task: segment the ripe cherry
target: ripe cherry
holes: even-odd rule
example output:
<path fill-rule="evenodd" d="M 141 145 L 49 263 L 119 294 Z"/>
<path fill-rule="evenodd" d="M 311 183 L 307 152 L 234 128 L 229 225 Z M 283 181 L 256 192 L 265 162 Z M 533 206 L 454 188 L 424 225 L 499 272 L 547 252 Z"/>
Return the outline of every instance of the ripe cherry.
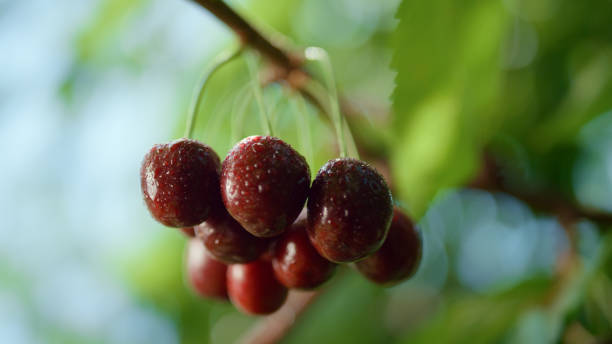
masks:
<path fill-rule="evenodd" d="M 278 280 L 284 285 L 289 288 L 310 289 L 315 288 L 330 279 L 335 270 L 335 264 L 320 256 L 311 244 L 306 231 L 306 219 L 302 219 L 297 221 L 284 233 L 279 237 L 274 245 L 274 250 L 272 262 L 275 274 Z"/>
<path fill-rule="evenodd" d="M 190 239 L 187 246 L 186 259 L 188 281 L 192 287 L 200 296 L 212 298 L 227 299 L 227 265 L 214 259 L 213 257 L 209 255 L 201 241 L 197 239 Z"/>
<path fill-rule="evenodd" d="M 186 227 L 184 228 L 180 228 L 180 231 L 183 232 L 184 235 L 188 237 L 195 237 L 195 232 L 194 227 Z"/>
<path fill-rule="evenodd" d="M 358 160 L 347 158 L 341 158 L 328 161 L 319 171 L 312 185 L 308 205 L 308 234 L 313 245 L 322 256 L 332 261 L 342 263 L 357 261 L 375 252 L 382 244 L 386 237 L 392 217 L 393 210 L 391 194 L 382 176 L 375 170 L 367 164 Z"/>
<path fill-rule="evenodd" d="M 240 141 L 229 153 L 222 166 L 221 183 L 221 191 L 224 204 L 229 212 L 244 228 L 255 236 L 264 237 L 269 237 L 278 235 L 295 220 L 303 207 L 307 197 L 310 183 L 310 174 L 308 166 L 304 158 L 287 144 L 280 139 L 268 136 L 251 136 Z"/>
<path fill-rule="evenodd" d="M 230 265 L 227 272 L 227 286 L 229 296 L 232 302 L 237 308 L 246 313 L 263 315 L 272 313 L 279 309 L 285 301 L 287 296 L 288 290 L 276 280 L 271 264 L 267 261 L 263 260 L 258 260 L 250 263 Z"/>
<path fill-rule="evenodd" d="M 219 184 L 220 163 L 217 154 L 208 146 L 192 139 L 179 139 L 169 143 L 156 145 L 146 154 L 140 171 L 141 185 L 145 201 L 150 212 L 156 220 L 169 227 L 188 227 L 196 225 L 207 219 L 211 210 L 219 200 Z"/>
<path fill-rule="evenodd" d="M 416 271 L 420 261 L 422 253 L 422 244 L 420 236 L 410 219 L 398 208 L 394 208 L 394 214 L 388 235 L 383 245 L 377 252 L 355 264 L 359 272 L 372 281 L 379 284 L 388 285 L 396 284 L 412 276 Z"/>
<path fill-rule="evenodd" d="M 216 258 L 228 264 L 249 262 L 258 259 L 263 252 L 268 249 L 270 243 L 270 239 L 255 237 L 248 232 L 221 207 L 210 216 L 208 220 L 195 227 L 196 234 L 203 242 L 208 251 Z"/>

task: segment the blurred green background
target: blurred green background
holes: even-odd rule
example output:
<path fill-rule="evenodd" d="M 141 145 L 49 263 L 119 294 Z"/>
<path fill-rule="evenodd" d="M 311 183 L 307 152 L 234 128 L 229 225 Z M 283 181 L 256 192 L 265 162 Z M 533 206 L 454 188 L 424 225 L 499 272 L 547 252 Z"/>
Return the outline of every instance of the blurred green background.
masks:
<path fill-rule="evenodd" d="M 496 157 L 508 187 L 529 192 L 553 192 L 586 207 L 612 212 L 612 26 L 612 0 L 573 1 L 569 0 L 336 0 L 253 0 L 228 2 L 265 32 L 279 32 L 294 46 L 321 46 L 330 52 L 339 88 L 356 113 L 348 118 L 364 157 L 389 175 L 396 200 L 417 220 L 424 239 L 424 258 L 416 277 L 388 290 L 371 284 L 348 268 L 337 274 L 284 340 L 289 343 L 593 343 L 612 340 L 612 240 L 609 228 L 583 219 L 567 230 L 554 215 L 536 212 L 512 196 L 463 187 L 479 173 L 484 151 Z M 137 173 L 142 158 L 151 145 L 181 137 L 194 85 L 214 55 L 236 44 L 236 37 L 200 7 L 186 0 L 32 0 L 20 1 L 0 0 L 0 157 L 0 208 L 3 219 L 0 232 L 0 343 L 228 343 L 236 341 L 258 319 L 240 314 L 227 304 L 199 299 L 186 286 L 183 275 L 184 236 L 152 221 L 141 198 Z M 195 137 L 211 145 L 222 156 L 243 136 L 261 133 L 244 60 L 237 60 L 214 77 L 198 120 Z M 304 153 L 314 174 L 327 159 L 336 156 L 334 132 L 310 105 L 305 110 L 278 85 L 272 84 L 263 91 L 276 134 Z"/>

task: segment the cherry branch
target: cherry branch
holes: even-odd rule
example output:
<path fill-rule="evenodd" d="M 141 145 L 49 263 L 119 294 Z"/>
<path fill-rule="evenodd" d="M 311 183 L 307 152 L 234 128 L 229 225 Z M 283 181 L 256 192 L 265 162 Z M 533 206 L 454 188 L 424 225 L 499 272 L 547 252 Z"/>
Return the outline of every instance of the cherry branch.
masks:
<path fill-rule="evenodd" d="M 553 214 L 564 220 L 570 221 L 574 221 L 582 219 L 587 219 L 600 225 L 600 230 L 605 231 L 612 227 L 612 214 L 607 212 L 582 206 L 553 190 L 538 190 L 534 192 L 523 191 L 508 187 L 502 176 L 502 169 L 496 162 L 492 156 L 485 154 L 483 160 L 480 172 L 476 178 L 468 185 L 472 187 L 494 192 L 502 192 L 510 195 L 518 199 L 531 207 L 535 211 L 546 213 Z"/>
<path fill-rule="evenodd" d="M 231 29 L 240 39 L 243 44 L 260 53 L 274 68 L 268 80 L 273 81 L 282 80 L 298 91 L 314 106 L 324 115 L 326 120 L 331 120 L 330 111 L 312 84 L 321 85 L 319 81 L 314 79 L 303 67 L 301 54 L 294 54 L 275 42 L 267 38 L 224 2 L 220 0 L 191 0 L 207 10 Z M 582 207 L 554 192 L 547 192 L 528 193 L 508 188 L 501 178 L 500 168 L 490 158 L 485 157 L 481 174 L 472 181 L 469 186 L 490 191 L 500 191 L 515 197 L 527 204 L 536 211 L 554 214 L 560 218 L 568 221 L 585 218 L 600 224 L 604 231 L 612 226 L 612 214 Z M 288 303 L 276 313 L 258 321 L 254 327 L 244 335 L 241 341 L 247 343 L 274 343 L 279 341 L 290 331 L 298 316 L 304 312 L 318 294 L 305 294 L 291 297 Z M 342 112 L 350 118 L 355 112 L 350 103 L 344 100 L 340 105 Z M 358 135 L 354 138 L 359 149 L 366 149 Z M 374 156 L 380 157 L 380 152 L 374 152 Z"/>
<path fill-rule="evenodd" d="M 314 90 L 306 85 L 312 78 L 302 67 L 302 58 L 295 54 L 291 53 L 262 34 L 224 2 L 220 0 L 192 0 L 206 9 L 234 31 L 244 44 L 257 51 L 276 67 L 277 71 L 276 78 L 285 80 L 301 92 L 306 99 L 329 118 L 329 111 Z M 605 212 L 582 207 L 555 192 L 551 191 L 533 193 L 523 192 L 508 188 L 500 179 L 500 167 L 494 164 L 491 157 L 485 158 L 481 175 L 469 184 L 470 186 L 491 191 L 500 191 L 511 195 L 531 206 L 534 210 L 577 219 L 585 218 L 604 226 L 612 226 L 612 214 Z M 355 113 L 349 102 L 342 101 L 340 105 L 342 112 L 350 116 Z M 361 140 L 356 136 L 357 145 L 363 150 L 363 145 L 359 144 Z"/>
<path fill-rule="evenodd" d="M 319 291 L 298 291 L 292 290 L 289 293 L 286 303 L 276 312 L 260 320 L 244 334 L 238 342 L 245 344 L 267 344 L 276 343 L 282 340 L 288 333 L 294 324 L 298 316 L 307 310 L 308 306 L 313 302 L 320 293 Z"/>
<path fill-rule="evenodd" d="M 224 2 L 220 0 L 192 0 L 206 9 L 231 29 L 240 39 L 243 44 L 257 51 L 273 65 L 274 69 L 270 81 L 281 80 L 287 81 L 292 87 L 296 89 L 314 106 L 326 115 L 326 120 L 330 119 L 329 112 L 314 90 L 308 86 L 311 77 L 302 67 L 302 58 L 292 54 L 265 37 L 242 17 Z M 291 292 L 287 301 L 277 312 L 260 320 L 241 338 L 240 342 L 244 343 L 261 344 L 275 343 L 281 340 L 290 331 L 298 316 L 302 314 L 315 299 L 319 293 L 313 292 L 305 293 Z"/>
<path fill-rule="evenodd" d="M 293 88 L 300 92 L 307 101 L 316 108 L 325 120 L 331 123 L 332 119 L 331 110 L 323 99 L 326 94 L 322 94 L 321 82 L 313 77 L 303 68 L 304 54 L 292 52 L 265 36 L 233 9 L 221 0 L 191 0 L 210 12 L 232 30 L 240 39 L 242 43 L 261 54 L 274 68 L 266 79 L 266 83 L 276 81 L 283 81 Z M 381 152 L 368 152 L 367 145 L 361 143 L 365 141 L 352 128 L 350 118 L 356 116 L 357 112 L 351 103 L 340 97 L 340 112 L 344 114 L 350 131 L 355 134 L 354 138 L 357 147 L 367 155 L 379 156 Z"/>
<path fill-rule="evenodd" d="M 192 0 L 203 7 L 234 31 L 237 36 L 241 39 L 242 43 L 251 47 L 259 52 L 271 62 L 288 73 L 294 69 L 299 68 L 299 60 L 293 57 L 282 48 L 266 38 L 243 18 L 224 2 L 220 0 Z"/>

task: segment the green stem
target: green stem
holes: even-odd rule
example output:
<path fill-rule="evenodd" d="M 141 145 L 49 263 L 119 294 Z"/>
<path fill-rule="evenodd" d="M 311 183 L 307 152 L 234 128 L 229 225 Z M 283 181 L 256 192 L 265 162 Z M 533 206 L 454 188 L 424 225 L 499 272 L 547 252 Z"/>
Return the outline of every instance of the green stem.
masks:
<path fill-rule="evenodd" d="M 296 121 L 298 134 L 302 148 L 305 153 L 306 159 L 309 165 L 312 166 L 313 160 L 312 145 L 312 141 L 309 121 L 308 114 L 305 102 L 301 94 L 296 91 L 294 98 L 294 105 L 297 109 L 298 115 L 298 120 Z"/>
<path fill-rule="evenodd" d="M 239 91 L 234 103 L 232 111 L 231 142 L 232 147 L 234 143 L 239 141 L 240 137 L 240 133 L 242 132 L 244 121 L 244 115 L 251 99 L 251 93 L 247 92 L 250 85 L 248 83 L 244 88 Z"/>
<path fill-rule="evenodd" d="M 214 59 L 211 65 L 203 74 L 198 88 L 197 88 L 191 103 L 192 104 L 190 109 L 184 137 L 190 138 L 192 137 L 195 124 L 196 117 L 201 105 L 206 88 L 212 76 L 222 67 L 237 57 L 240 56 L 243 51 L 243 46 L 232 52 L 226 51 L 223 52 Z"/>
<path fill-rule="evenodd" d="M 204 129 L 204 133 L 203 137 L 209 145 L 213 142 L 219 142 L 219 140 L 227 139 L 227 135 L 224 134 L 222 130 L 220 130 L 223 123 L 226 117 L 218 114 L 224 114 L 228 113 L 231 105 L 231 102 L 227 99 L 233 95 L 232 90 L 227 90 L 222 94 L 218 96 L 218 100 L 215 105 L 210 112 L 213 116 L 209 118 Z"/>
<path fill-rule="evenodd" d="M 271 128 L 277 128 L 279 119 L 278 113 L 281 106 L 281 102 L 284 101 L 283 96 L 287 97 L 286 96 L 283 92 L 279 98 L 277 94 L 275 94 L 275 98 L 271 107 L 268 107 L 268 115 L 270 123 Z"/>
<path fill-rule="evenodd" d="M 353 136 L 351 131 L 347 120 L 346 117 L 343 117 L 343 124 L 347 138 L 348 138 L 348 151 L 350 156 L 357 159 L 360 159 L 359 153 Z"/>
<path fill-rule="evenodd" d="M 324 49 L 317 47 L 310 47 L 305 50 L 305 55 L 308 60 L 319 61 L 321 64 L 323 71 L 323 75 L 327 88 L 327 93 L 337 138 L 340 152 L 340 157 L 347 157 L 347 147 L 344 134 L 344 130 L 343 119 L 340 110 L 337 88 L 336 87 L 335 80 L 331 63 L 329 56 Z"/>
<path fill-rule="evenodd" d="M 269 136 L 273 135 L 272 126 L 267 112 L 264 105 L 257 69 L 257 64 L 254 56 L 250 56 L 252 57 L 247 58 L 247 63 L 249 71 L 251 78 L 251 83 L 254 95 L 259 108 L 261 125 L 263 130 L 265 134 Z"/>

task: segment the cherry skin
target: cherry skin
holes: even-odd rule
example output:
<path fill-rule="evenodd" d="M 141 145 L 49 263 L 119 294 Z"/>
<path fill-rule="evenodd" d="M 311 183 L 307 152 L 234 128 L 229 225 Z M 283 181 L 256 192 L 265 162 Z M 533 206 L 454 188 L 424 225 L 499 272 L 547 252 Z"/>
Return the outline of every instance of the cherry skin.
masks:
<path fill-rule="evenodd" d="M 259 237 L 272 237 L 280 234 L 295 220 L 305 204 L 310 184 L 310 173 L 309 168 L 304 158 L 290 146 L 278 138 L 267 136 L 252 136 L 244 139 L 234 146 L 223 163 L 221 178 L 221 192 L 223 201 L 229 213 L 248 231 L 252 234 Z"/>
<path fill-rule="evenodd" d="M 320 256 L 311 244 L 306 231 L 306 219 L 302 219 L 297 221 L 284 233 L 279 237 L 274 245 L 274 249 L 272 261 L 274 271 L 277 278 L 282 284 L 289 288 L 306 289 L 312 289 L 319 286 L 331 278 L 335 270 L 335 264 Z"/>
<path fill-rule="evenodd" d="M 227 286 L 230 299 L 237 308 L 247 314 L 261 315 L 273 313 L 281 307 L 286 300 L 288 289 L 279 283 L 276 279 L 270 262 L 263 260 L 258 260 L 250 263 L 230 265 L 227 272 Z"/>
<path fill-rule="evenodd" d="M 259 238 L 252 235 L 248 232 L 223 209 L 217 209 L 209 218 L 208 220 L 195 227 L 196 236 L 202 240 L 206 248 L 216 259 L 229 264 L 240 263 L 244 263 L 256 260 L 267 250 L 270 244 L 270 240 L 265 238 Z"/>
<path fill-rule="evenodd" d="M 322 256 L 331 261 L 341 263 L 353 262 L 363 258 L 373 253 L 380 248 L 386 237 L 392 217 L 393 210 L 391 194 L 382 176 L 374 169 L 364 162 L 349 158 L 341 158 L 328 161 L 319 171 L 312 185 L 308 205 L 308 233 L 313 246 Z"/>
<path fill-rule="evenodd" d="M 169 143 L 154 145 L 150 151 L 146 154 L 140 170 L 141 186 L 145 202 L 152 216 L 161 223 L 170 227 L 188 227 L 196 225 L 207 219 L 211 210 L 219 201 L 219 184 L 220 162 L 216 153 L 208 146 L 192 139 L 179 139 Z"/>
<path fill-rule="evenodd" d="M 194 236 L 195 238 L 195 232 L 194 227 L 186 227 L 184 228 L 180 228 L 180 230 L 185 236 L 193 238 Z"/>
<path fill-rule="evenodd" d="M 214 259 L 211 255 L 209 255 L 201 241 L 195 238 L 189 240 L 187 247 L 186 260 L 188 282 L 196 293 L 202 297 L 222 299 L 225 300 L 228 298 L 227 293 L 227 265 Z"/>
<path fill-rule="evenodd" d="M 354 264 L 360 273 L 370 280 L 376 283 L 388 286 L 396 284 L 412 276 L 416 271 L 420 262 L 422 254 L 422 242 L 419 234 L 410 219 L 396 206 L 388 235 L 382 247 L 376 252 L 370 256 Z"/>

